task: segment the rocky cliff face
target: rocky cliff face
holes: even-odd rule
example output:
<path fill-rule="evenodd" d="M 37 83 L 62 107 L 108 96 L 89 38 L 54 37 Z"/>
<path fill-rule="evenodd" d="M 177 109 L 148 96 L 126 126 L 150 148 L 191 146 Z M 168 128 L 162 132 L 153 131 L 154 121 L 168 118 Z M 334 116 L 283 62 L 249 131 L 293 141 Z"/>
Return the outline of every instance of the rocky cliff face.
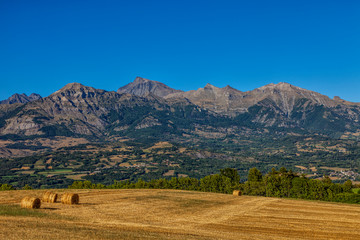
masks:
<path fill-rule="evenodd" d="M 313 104 L 320 105 L 327 107 L 336 107 L 337 103 L 326 96 L 321 94 L 294 86 L 287 83 L 280 83 L 278 84 L 270 84 L 251 91 L 246 93 L 246 98 L 250 98 L 253 102 L 259 102 L 265 99 L 269 99 L 273 101 L 282 111 L 288 115 L 290 115 L 294 108 L 296 102 L 302 99 L 305 99 Z"/>
<path fill-rule="evenodd" d="M 22 103 L 26 103 L 40 99 L 41 99 L 41 96 L 39 94 L 33 93 L 31 95 L 27 96 L 25 93 L 21 94 L 15 93 L 17 94 L 12 95 L 12 96 L 5 100 L 0 101 L 0 104 L 9 104 Z"/>
<path fill-rule="evenodd" d="M 166 109 L 170 111 L 171 101 L 167 102 L 165 99 L 155 96 L 150 93 L 145 97 L 138 96 L 126 93 L 121 94 L 93 88 L 76 83 L 71 83 L 47 97 L 35 102 L 30 102 L 23 106 L 17 108 L 13 108 L 6 113 L 4 108 L 3 113 L 0 117 L 4 124 L 0 131 L 2 135 L 10 134 L 27 135 L 69 135 L 74 134 L 83 135 L 106 136 L 113 128 L 122 129 L 127 129 L 130 125 L 139 126 L 137 129 L 160 125 L 162 125 L 152 118 L 146 115 L 153 111 L 162 111 Z M 173 104 L 191 104 L 185 101 L 178 100 Z"/>
<path fill-rule="evenodd" d="M 173 93 L 165 96 L 166 99 L 177 98 L 185 98 L 189 100 L 193 103 L 203 108 L 211 110 L 218 113 L 230 114 L 245 112 L 247 108 L 242 102 L 243 100 L 244 93 L 229 86 L 223 88 L 219 88 L 214 86 L 208 83 L 204 88 L 200 88 L 197 90 L 192 90 L 187 92 L 183 92 Z"/>
<path fill-rule="evenodd" d="M 160 97 L 164 97 L 170 94 L 178 92 L 182 92 L 183 91 L 173 89 L 164 84 L 160 82 L 154 81 L 139 77 L 135 77 L 137 78 L 132 82 L 123 87 L 119 88 L 117 92 L 120 93 L 128 93 L 139 96 L 145 96 L 151 93 L 155 95 Z"/>
<path fill-rule="evenodd" d="M 288 115 L 291 113 L 297 101 L 301 99 L 305 99 L 313 104 L 322 105 L 326 107 L 334 107 L 341 103 L 330 99 L 328 97 L 315 92 L 304 89 L 285 83 L 280 83 L 278 84 L 270 84 L 251 91 L 243 92 L 230 87 L 218 88 L 209 84 L 208 84 L 203 88 L 186 92 L 178 93 L 174 93 L 166 96 L 165 98 L 187 98 L 192 102 L 200 106 L 217 112 L 226 114 L 233 113 L 242 113 L 247 111 L 249 107 L 253 106 L 260 103 L 265 100 L 270 100 L 283 112 Z"/>
<path fill-rule="evenodd" d="M 185 135 L 190 136 L 200 129 L 208 131 L 216 131 L 220 128 L 224 131 L 237 132 L 241 129 L 258 128 L 271 128 L 294 129 L 329 134 L 338 136 L 346 132 L 356 132 L 360 127 L 360 106 L 354 103 L 347 102 L 338 98 L 332 99 L 318 93 L 290 85 L 286 83 L 270 84 L 251 91 L 242 92 L 229 86 L 219 88 L 208 84 L 203 88 L 186 92 L 172 89 L 161 83 L 140 78 L 115 92 L 97 89 L 76 83 L 69 84 L 45 98 L 23 104 L 6 104 L 0 105 L 0 135 L 14 134 L 22 136 L 42 135 L 49 136 L 61 136 L 82 135 L 104 137 L 112 135 L 128 135 L 132 137 L 139 137 L 138 130 L 148 134 L 171 134 L 179 136 Z"/>

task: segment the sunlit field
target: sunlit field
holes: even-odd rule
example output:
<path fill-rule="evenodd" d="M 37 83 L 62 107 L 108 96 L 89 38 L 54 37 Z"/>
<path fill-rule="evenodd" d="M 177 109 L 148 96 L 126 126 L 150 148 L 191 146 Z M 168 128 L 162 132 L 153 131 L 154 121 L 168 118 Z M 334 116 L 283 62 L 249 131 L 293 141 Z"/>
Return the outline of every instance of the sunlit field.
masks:
<path fill-rule="evenodd" d="M 322 202 L 246 196 L 236 197 L 231 195 L 185 191 L 167 190 L 78 190 L 80 201 L 80 205 L 64 205 L 59 202 L 55 203 L 42 203 L 41 208 L 36 210 L 19 208 L 19 203 L 24 196 L 34 196 L 41 197 L 44 191 L 40 190 L 28 191 L 5 191 L 0 193 L 0 204 L 1 239 L 122 239 L 360 239 L 360 233 L 357 229 L 360 225 L 360 206 L 356 205 Z M 70 190 L 57 190 L 59 195 Z"/>

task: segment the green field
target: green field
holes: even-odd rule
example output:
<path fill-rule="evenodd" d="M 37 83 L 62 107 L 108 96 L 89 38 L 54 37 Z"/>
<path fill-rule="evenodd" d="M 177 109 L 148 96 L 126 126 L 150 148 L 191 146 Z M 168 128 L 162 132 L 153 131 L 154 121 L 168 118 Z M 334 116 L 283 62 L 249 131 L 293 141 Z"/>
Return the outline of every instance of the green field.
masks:
<path fill-rule="evenodd" d="M 71 169 L 54 169 L 56 170 L 46 171 L 38 172 L 38 174 L 47 175 L 52 175 L 67 174 L 72 173 L 73 170 Z"/>

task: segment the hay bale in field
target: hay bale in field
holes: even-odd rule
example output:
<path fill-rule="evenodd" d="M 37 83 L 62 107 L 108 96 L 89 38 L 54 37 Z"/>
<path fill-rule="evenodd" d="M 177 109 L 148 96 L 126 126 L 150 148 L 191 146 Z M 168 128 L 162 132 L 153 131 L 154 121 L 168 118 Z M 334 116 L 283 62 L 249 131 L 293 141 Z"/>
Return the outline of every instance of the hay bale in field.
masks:
<path fill-rule="evenodd" d="M 61 202 L 64 204 L 70 204 L 70 205 L 74 204 L 78 204 L 79 202 L 79 196 L 78 194 L 68 193 L 64 193 L 61 198 Z"/>
<path fill-rule="evenodd" d="M 55 193 L 53 193 L 48 191 L 46 192 L 45 192 L 42 198 L 42 201 L 45 202 L 51 203 L 55 203 L 57 200 L 58 195 Z"/>
<path fill-rule="evenodd" d="M 41 204 L 41 200 L 39 198 L 33 197 L 26 197 L 21 200 L 21 207 L 24 208 L 29 208 L 33 209 L 36 208 L 40 208 Z"/>
<path fill-rule="evenodd" d="M 242 194 L 240 190 L 234 190 L 233 193 L 234 196 L 241 196 Z"/>

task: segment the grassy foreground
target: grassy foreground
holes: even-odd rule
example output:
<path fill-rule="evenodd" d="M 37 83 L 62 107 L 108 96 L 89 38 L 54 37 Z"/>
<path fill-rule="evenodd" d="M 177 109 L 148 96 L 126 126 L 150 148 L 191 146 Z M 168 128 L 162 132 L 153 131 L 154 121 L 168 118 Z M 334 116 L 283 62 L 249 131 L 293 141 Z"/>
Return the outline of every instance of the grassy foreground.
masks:
<path fill-rule="evenodd" d="M 246 196 L 236 197 L 231 195 L 211 193 L 171 190 L 97 190 L 56 190 L 57 193 L 68 192 L 77 192 L 80 196 L 80 204 L 71 206 L 59 204 L 42 203 L 41 210 L 25 210 L 18 207 L 21 199 L 25 196 L 42 196 L 44 190 L 18 191 L 6 191 L 0 192 L 0 239 L 150 239 L 360 239 L 360 206 L 346 204 L 259 197 Z"/>

